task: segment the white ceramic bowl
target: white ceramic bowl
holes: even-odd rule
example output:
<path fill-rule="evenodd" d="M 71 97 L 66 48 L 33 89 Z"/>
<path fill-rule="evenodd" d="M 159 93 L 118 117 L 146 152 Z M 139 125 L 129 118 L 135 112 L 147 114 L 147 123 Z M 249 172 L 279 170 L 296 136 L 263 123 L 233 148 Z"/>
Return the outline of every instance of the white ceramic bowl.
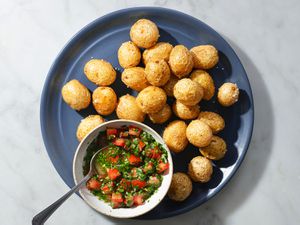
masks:
<path fill-rule="evenodd" d="M 106 203 L 104 201 L 100 200 L 89 191 L 85 186 L 81 188 L 79 192 L 81 196 L 88 205 L 97 211 L 104 214 L 108 216 L 119 218 L 130 218 L 139 216 L 149 211 L 159 204 L 166 194 L 170 186 L 173 172 L 173 166 L 171 154 L 168 148 L 159 134 L 154 131 L 153 129 L 146 125 L 138 122 L 127 120 L 114 120 L 103 123 L 90 132 L 79 145 L 76 151 L 73 162 L 73 174 L 75 185 L 83 179 L 83 160 L 86 153 L 87 148 L 92 141 L 97 137 L 100 131 L 104 131 L 108 127 L 119 128 L 124 125 L 128 126 L 131 125 L 138 127 L 151 134 L 156 141 L 162 144 L 165 149 L 167 150 L 168 154 L 169 169 L 168 170 L 163 177 L 163 180 L 161 185 L 157 191 L 150 198 L 146 200 L 144 204 L 136 207 L 130 208 L 120 208 L 114 209 Z"/>

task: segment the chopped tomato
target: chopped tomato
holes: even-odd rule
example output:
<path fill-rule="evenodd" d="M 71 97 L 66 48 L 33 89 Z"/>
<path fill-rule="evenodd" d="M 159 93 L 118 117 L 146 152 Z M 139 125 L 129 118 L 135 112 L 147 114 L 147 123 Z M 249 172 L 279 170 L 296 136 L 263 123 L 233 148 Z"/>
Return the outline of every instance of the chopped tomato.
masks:
<path fill-rule="evenodd" d="M 143 172 L 146 173 L 151 172 L 153 169 L 153 164 L 154 163 L 150 162 L 148 163 L 147 163 L 143 169 Z"/>
<path fill-rule="evenodd" d="M 123 188 L 124 190 L 128 190 L 130 187 L 130 183 L 131 185 L 130 181 L 129 181 L 124 178 L 122 178 L 119 184 L 119 187 Z"/>
<path fill-rule="evenodd" d="M 119 171 L 116 169 L 109 169 L 108 172 L 108 176 L 111 180 L 115 180 L 116 179 L 121 175 Z"/>
<path fill-rule="evenodd" d="M 137 187 L 141 189 L 141 188 L 145 187 L 146 183 L 145 181 L 137 180 L 132 180 L 131 182 L 133 187 Z"/>
<path fill-rule="evenodd" d="M 112 196 L 111 201 L 114 202 L 120 202 L 118 203 L 123 202 L 122 194 L 120 193 L 112 193 Z"/>
<path fill-rule="evenodd" d="M 141 158 L 132 154 L 131 154 L 128 159 L 130 164 L 132 165 L 136 165 L 140 163 L 142 161 Z"/>
<path fill-rule="evenodd" d="M 101 182 L 94 178 L 91 178 L 87 183 L 87 188 L 90 190 L 100 190 L 101 186 Z"/>
<path fill-rule="evenodd" d="M 155 159 L 157 159 L 161 157 L 161 152 L 157 147 L 152 149 L 147 149 L 145 153 L 147 157 Z"/>
<path fill-rule="evenodd" d="M 146 144 L 142 141 L 141 142 L 140 140 L 138 145 L 139 151 L 142 151 Z"/>
<path fill-rule="evenodd" d="M 157 167 L 158 168 L 156 168 L 158 173 L 161 173 L 165 171 L 169 168 L 169 163 L 166 163 L 160 162 Z"/>
<path fill-rule="evenodd" d="M 107 134 L 107 136 L 113 135 L 117 135 L 118 132 L 117 129 L 113 128 L 107 128 L 106 132 Z"/>
<path fill-rule="evenodd" d="M 138 137 L 140 134 L 142 130 L 139 128 L 133 126 L 129 126 L 129 133 L 130 135 Z"/>
<path fill-rule="evenodd" d="M 122 206 L 123 198 L 121 193 L 112 193 L 111 199 L 111 203 L 113 208 L 118 208 Z"/>
<path fill-rule="evenodd" d="M 103 185 L 101 189 L 104 195 L 105 194 L 107 195 L 112 193 L 112 190 L 115 185 L 113 181 L 111 181 L 107 182 L 104 186 Z"/>
<path fill-rule="evenodd" d="M 118 208 L 122 207 L 122 202 L 117 202 L 111 201 L 111 204 L 112 208 L 115 208 L 113 209 Z"/>
<path fill-rule="evenodd" d="M 117 138 L 117 139 L 113 141 L 113 144 L 120 147 L 124 147 L 125 145 L 125 139 L 121 138 Z"/>
<path fill-rule="evenodd" d="M 119 156 L 118 155 L 114 157 L 109 157 L 109 160 L 113 163 L 117 163 L 119 159 Z"/>
<path fill-rule="evenodd" d="M 133 197 L 133 201 L 135 205 L 142 205 L 144 201 L 143 196 L 141 195 L 136 195 Z"/>
<path fill-rule="evenodd" d="M 110 192 L 110 187 L 109 189 L 108 185 L 106 185 L 101 188 L 101 189 L 104 194 L 109 194 Z"/>

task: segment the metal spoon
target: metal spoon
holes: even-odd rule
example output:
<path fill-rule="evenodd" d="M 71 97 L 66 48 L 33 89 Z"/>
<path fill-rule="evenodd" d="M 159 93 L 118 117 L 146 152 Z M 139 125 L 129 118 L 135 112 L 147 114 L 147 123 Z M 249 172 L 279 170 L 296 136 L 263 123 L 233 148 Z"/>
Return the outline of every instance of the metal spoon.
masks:
<path fill-rule="evenodd" d="M 93 156 L 90 162 L 90 168 L 88 174 L 75 186 L 68 192 L 59 199 L 42 211 L 35 216 L 34 217 L 32 221 L 32 225 L 40 225 L 44 224 L 47 219 L 53 214 L 55 210 L 61 206 L 63 202 L 69 198 L 72 194 L 79 190 L 81 186 L 87 182 L 96 172 L 94 171 L 96 170 L 95 165 L 95 159 L 99 152 L 107 148 L 108 146 L 105 147 L 97 151 Z"/>

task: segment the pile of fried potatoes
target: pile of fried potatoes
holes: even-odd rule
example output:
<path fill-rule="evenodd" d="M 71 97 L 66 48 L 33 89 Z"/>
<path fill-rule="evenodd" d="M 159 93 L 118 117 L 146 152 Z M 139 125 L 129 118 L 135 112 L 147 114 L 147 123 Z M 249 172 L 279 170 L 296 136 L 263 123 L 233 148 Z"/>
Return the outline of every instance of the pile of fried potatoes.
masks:
<path fill-rule="evenodd" d="M 160 124 L 168 122 L 173 112 L 179 119 L 168 123 L 163 133 L 163 138 L 169 149 L 175 153 L 183 152 L 189 143 L 199 148 L 200 155 L 191 160 L 188 167 L 188 173 L 175 173 L 168 194 L 171 199 L 177 201 L 183 201 L 189 196 L 192 190 L 192 181 L 203 183 L 210 181 L 213 171 L 212 160 L 221 160 L 227 151 L 226 142 L 216 134 L 225 128 L 225 122 L 221 115 L 214 112 L 200 111 L 199 102 L 211 100 L 216 93 L 214 81 L 211 76 L 206 70 L 213 68 L 219 62 L 218 49 L 211 45 L 199 45 L 189 49 L 182 45 L 173 46 L 169 43 L 163 42 L 158 42 L 159 36 L 159 30 L 156 24 L 147 19 L 140 19 L 131 26 L 130 33 L 130 41 L 122 43 L 118 50 L 118 58 L 120 66 L 124 69 L 121 75 L 122 82 L 128 87 L 138 92 L 136 97 L 127 94 L 118 97 L 115 92 L 110 86 L 117 78 L 117 74 L 113 66 L 108 62 L 102 59 L 92 59 L 85 64 L 84 73 L 89 80 L 98 86 L 91 95 L 88 89 L 77 80 L 72 80 L 65 84 L 62 90 L 62 97 L 69 106 L 75 110 L 81 110 L 87 108 L 91 102 L 99 115 L 91 115 L 83 119 L 78 126 L 76 137 L 80 142 L 92 129 L 104 122 L 103 116 L 109 115 L 115 111 L 118 118 L 143 122 L 147 115 L 153 123 Z M 217 98 L 220 105 L 228 107 L 238 101 L 239 89 L 235 83 L 225 83 L 218 89 Z M 167 104 L 167 97 L 176 98 L 172 106 Z M 140 68 L 141 60 L 145 66 Z M 186 120 L 190 121 L 187 125 Z"/>

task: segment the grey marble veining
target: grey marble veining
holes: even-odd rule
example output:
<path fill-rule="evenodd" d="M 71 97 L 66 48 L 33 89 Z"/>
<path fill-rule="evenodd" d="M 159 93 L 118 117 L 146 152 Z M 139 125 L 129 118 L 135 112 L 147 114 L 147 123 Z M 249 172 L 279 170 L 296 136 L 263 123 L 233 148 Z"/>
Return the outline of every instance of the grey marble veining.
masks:
<path fill-rule="evenodd" d="M 143 224 L 166 224 L 217 225 L 226 224 L 235 225 L 270 224 L 274 225 L 287 224 L 298 224 L 300 220 L 299 210 L 300 200 L 299 194 L 300 186 L 300 146 L 299 142 L 300 128 L 300 103 L 299 98 L 300 78 L 299 59 L 300 45 L 299 41 L 300 31 L 300 2 L 296 0 L 237 1 L 194 0 L 110 1 L 86 0 L 66 1 L 55 0 L 51 1 L 41 0 L 0 0 L 0 114 L 0 179 L 0 223 L 4 225 L 30 224 L 31 217 L 69 189 L 57 174 L 48 157 L 41 138 L 39 123 L 39 104 L 42 86 L 49 68 L 58 52 L 69 39 L 83 26 L 102 15 L 121 8 L 144 5 L 154 5 L 180 10 L 202 20 L 222 34 L 235 50 L 242 61 L 248 74 L 253 90 L 255 105 L 255 124 L 252 142 L 245 160 L 236 175 L 224 189 L 210 201 L 186 214 L 160 221 L 147 221 Z M 74 195 L 49 220 L 46 224 L 141 224 L 141 221 L 127 220 L 121 221 L 101 216 L 86 206 L 80 198 Z"/>

